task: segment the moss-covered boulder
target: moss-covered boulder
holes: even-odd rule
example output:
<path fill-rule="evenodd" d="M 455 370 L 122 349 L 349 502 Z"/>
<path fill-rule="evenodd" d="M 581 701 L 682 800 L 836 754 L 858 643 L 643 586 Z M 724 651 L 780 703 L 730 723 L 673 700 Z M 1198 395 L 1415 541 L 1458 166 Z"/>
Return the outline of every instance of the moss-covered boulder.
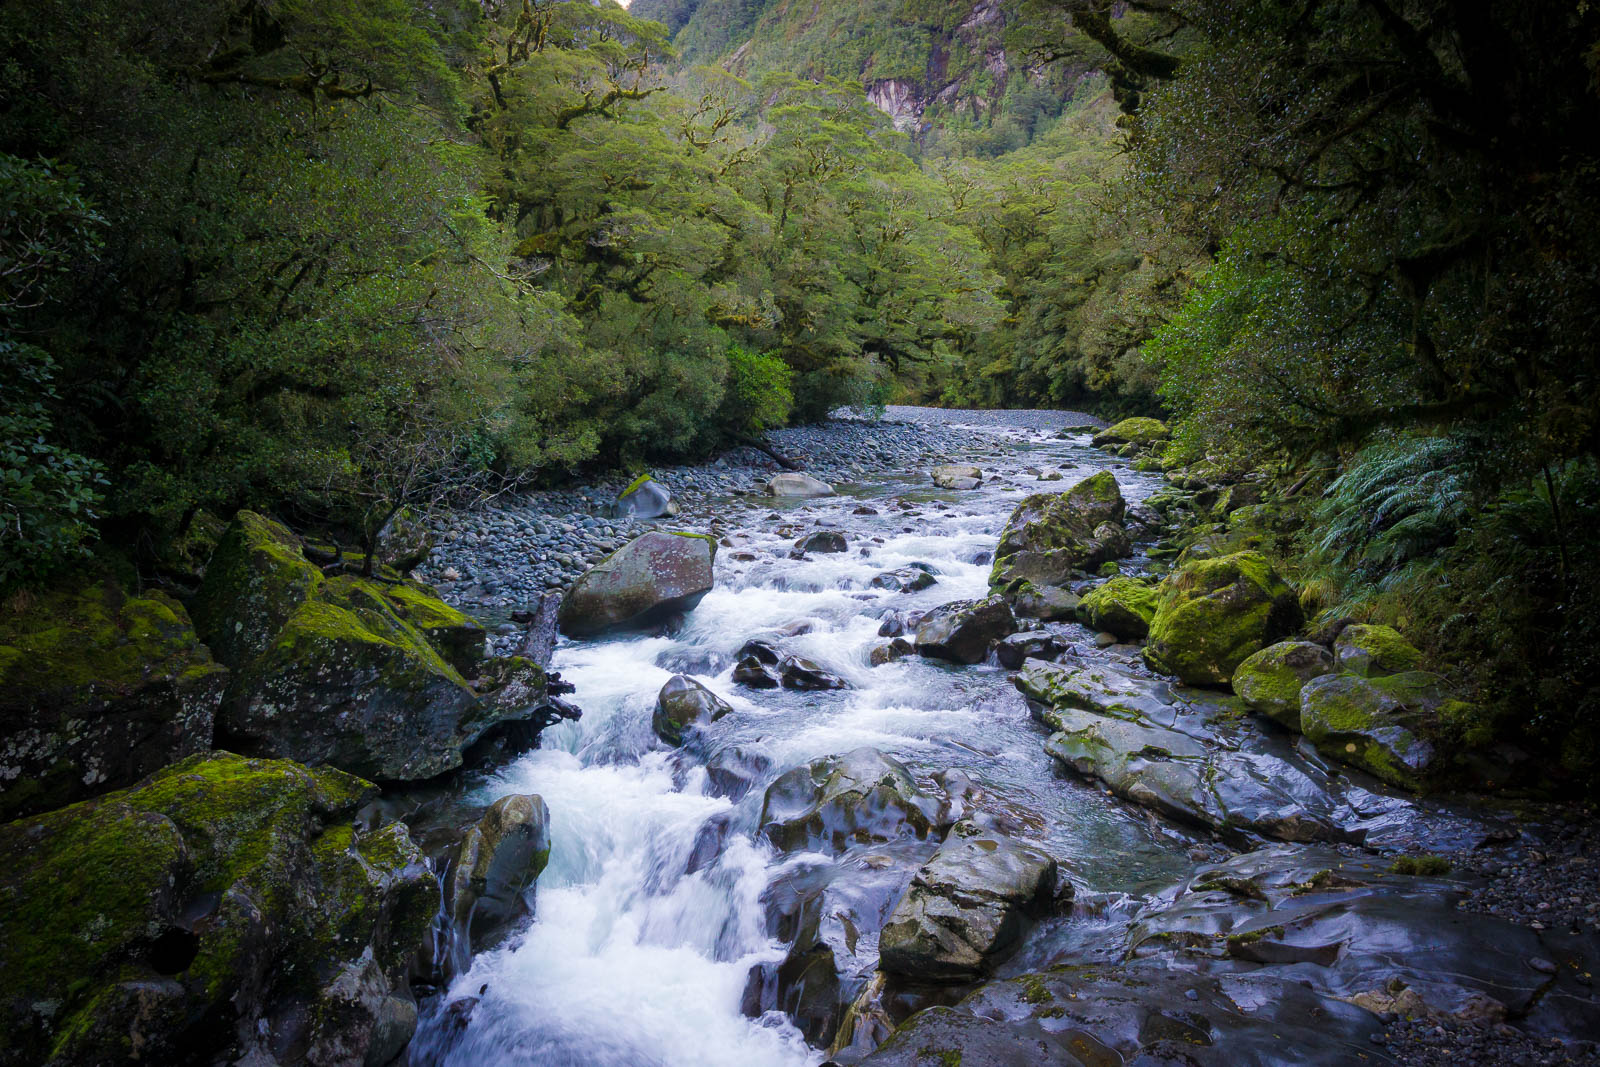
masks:
<path fill-rule="evenodd" d="M 666 487 L 646 474 L 635 479 L 620 492 L 613 505 L 614 514 L 620 517 L 628 517 L 640 519 L 652 519 L 677 514 L 680 508 Z"/>
<path fill-rule="evenodd" d="M 1095 447 L 1120 447 L 1131 444 L 1143 449 L 1169 440 L 1171 435 L 1169 428 L 1160 420 L 1147 417 L 1136 417 L 1126 419 L 1096 433 L 1091 440 Z"/>
<path fill-rule="evenodd" d="M 1301 729 L 1322 754 L 1362 769 L 1391 784 L 1418 792 L 1429 788 L 1443 772 L 1445 763 L 1435 742 L 1443 717 L 1458 717 L 1460 701 L 1453 701 L 1444 678 L 1428 672 L 1412 671 L 1370 679 L 1347 673 L 1329 674 L 1309 681 L 1301 691 Z"/>
<path fill-rule="evenodd" d="M 527 701 L 500 700 L 493 684 L 474 689 L 469 679 L 495 676 L 484 659 L 482 628 L 417 582 L 327 573 L 306 559 L 300 539 L 280 524 L 243 511 L 224 535 L 193 605 L 201 631 L 233 673 L 218 718 L 218 735 L 229 746 L 252 754 L 334 766 L 376 780 L 421 780 L 461 766 L 462 752 L 498 723 L 530 716 L 544 695 L 530 692 Z M 527 682 L 527 672 L 512 672 L 498 680 Z"/>
<path fill-rule="evenodd" d="M 401 824 L 363 833 L 352 824 L 356 810 L 376 792 L 369 783 L 337 771 L 216 753 L 186 758 L 131 789 L 0 827 L 0 972 L 5 974 L 0 1064 L 237 1061 L 259 1048 L 282 1062 L 361 1062 L 371 1050 L 399 1052 L 416 1021 L 405 978 L 411 955 L 422 943 L 438 903 L 438 884 Z"/>
<path fill-rule="evenodd" d="M 1159 596 L 1156 586 L 1132 578 L 1118 577 L 1110 580 L 1095 588 L 1085 596 L 1078 609 L 1079 617 L 1092 628 L 1110 633 L 1123 640 L 1143 638 L 1148 634 L 1150 624 L 1155 615 Z"/>
<path fill-rule="evenodd" d="M 1064 586 L 1037 586 L 1025 580 L 1017 584 L 1009 596 L 1016 616 L 1022 618 L 1034 618 L 1043 621 L 1056 621 L 1075 618 L 1082 598 Z"/>
<path fill-rule="evenodd" d="M 1333 655 L 1323 646 L 1303 641 L 1286 641 L 1272 645 L 1246 658 L 1234 671 L 1231 684 L 1235 692 L 1252 709 L 1295 731 L 1300 731 L 1300 692 L 1307 681 L 1335 671 Z"/>
<path fill-rule="evenodd" d="M 63 588 L 0 608 L 0 821 L 55 808 L 128 785 L 183 756 L 209 749 L 228 673 L 202 645 L 183 606 L 159 590 L 131 596 L 112 580 Z"/>
<path fill-rule="evenodd" d="M 1352 624 L 1344 628 L 1334 642 L 1333 651 L 1339 670 L 1365 677 L 1376 677 L 1418 670 L 1423 666 L 1423 655 L 1396 630 L 1385 625 Z"/>
<path fill-rule="evenodd" d="M 1037 494 L 1025 498 L 1012 513 L 1001 535 L 990 577 L 990 588 L 1009 595 L 1021 590 L 1024 582 L 1039 586 L 1061 586 L 1076 574 L 1092 572 L 1106 562 L 1127 555 L 1131 549 L 1123 526 L 1125 503 L 1113 474 L 1103 471 L 1079 482 L 1065 492 Z"/>
<path fill-rule="evenodd" d="M 402 508 L 393 515 L 377 535 L 377 555 L 382 564 L 402 574 L 408 574 L 427 560 L 435 544 L 435 535 L 422 514 L 410 508 Z"/>
<path fill-rule="evenodd" d="M 1304 623 L 1297 595 L 1259 552 L 1242 552 L 1214 559 L 1191 562 L 1165 581 L 1144 654 L 1149 665 L 1193 685 L 1227 686 L 1237 666 L 1253 653 L 1294 633 Z"/>
<path fill-rule="evenodd" d="M 619 629 L 635 628 L 659 622 L 677 613 L 692 610 L 713 586 L 713 567 L 717 543 L 711 536 L 677 532 L 650 532 L 630 542 L 584 573 L 562 599 L 558 618 L 561 632 L 574 637 L 588 637 Z"/>

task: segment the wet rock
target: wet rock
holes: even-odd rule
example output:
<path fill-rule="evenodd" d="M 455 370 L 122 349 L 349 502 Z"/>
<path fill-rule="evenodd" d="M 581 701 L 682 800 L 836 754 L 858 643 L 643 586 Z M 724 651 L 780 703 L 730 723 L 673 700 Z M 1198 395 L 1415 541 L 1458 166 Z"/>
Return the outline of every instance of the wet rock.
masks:
<path fill-rule="evenodd" d="M 511 794 L 496 801 L 464 837 L 449 875 L 447 902 L 454 929 L 457 957 L 453 960 L 455 973 L 462 973 L 470 964 L 471 953 L 489 948 L 509 927 L 531 914 L 525 896 L 547 864 L 550 850 L 549 809 L 538 795 Z"/>
<path fill-rule="evenodd" d="M 646 475 L 635 480 L 620 493 L 613 504 L 613 514 L 619 517 L 642 519 L 651 519 L 678 514 L 680 509 L 667 488 Z"/>
<path fill-rule="evenodd" d="M 270 1038 L 278 1062 L 304 1061 L 318 1049 L 342 1049 L 338 1062 L 361 1062 L 368 1053 L 390 1052 L 409 1039 L 416 1015 L 389 1001 L 409 1001 L 404 976 L 438 909 L 439 885 L 401 823 L 361 832 L 352 823 L 359 807 L 377 794 L 373 785 L 338 771 L 217 753 L 186 758 L 130 789 L 0 827 L 0 970 L 6 974 L 2 1059 L 8 1063 L 122 1063 L 137 1048 L 141 1062 L 223 1061 L 249 1056 Z"/>
<path fill-rule="evenodd" d="M 588 637 L 614 630 L 652 625 L 677 613 L 692 610 L 713 586 L 713 565 L 717 544 L 711 536 L 685 533 L 652 532 L 635 539 L 584 573 L 566 594 L 559 612 L 560 631 L 572 637 Z"/>
<path fill-rule="evenodd" d="M 1177 676 L 1190 685 L 1226 686 L 1238 665 L 1255 652 L 1294 633 L 1302 624 L 1303 618 L 1296 593 L 1258 552 L 1242 552 L 1218 558 L 1191 562 L 1163 583 L 1157 611 L 1152 623 L 1144 658 L 1153 668 Z"/>
<path fill-rule="evenodd" d="M 1160 683 L 1144 682 L 1104 668 L 1079 668 L 1029 661 L 1012 681 L 1028 700 L 1034 718 L 1054 731 L 1044 744 L 1048 753 L 1078 773 L 1102 781 L 1115 795 L 1174 819 L 1226 833 L 1242 833 L 1289 841 L 1360 840 L 1357 814 L 1321 782 L 1290 761 L 1275 755 L 1232 748 L 1203 733 L 1205 724 Z"/>
<path fill-rule="evenodd" d="M 1334 643 L 1333 652 L 1339 671 L 1372 678 L 1418 670 L 1423 666 L 1423 654 L 1391 627 L 1379 625 L 1353 624 L 1343 628 Z"/>
<path fill-rule="evenodd" d="M 909 593 L 922 591 L 936 584 L 936 578 L 927 570 L 913 566 L 880 573 L 871 580 L 871 587 Z"/>
<path fill-rule="evenodd" d="M 933 468 L 930 472 L 931 481 L 939 488 L 955 490 L 970 490 L 978 488 L 982 482 L 982 473 L 979 468 L 959 465 L 947 465 Z"/>
<path fill-rule="evenodd" d="M 798 499 L 832 496 L 835 492 L 832 486 L 808 475 L 800 473 L 785 472 L 772 476 L 767 483 L 767 491 L 770 496 L 781 498 Z"/>
<path fill-rule="evenodd" d="M 918 655 L 969 664 L 979 663 L 985 658 L 992 643 L 1017 631 L 1017 622 L 1008 603 L 1002 597 L 992 596 L 981 601 L 954 601 L 933 609 L 922 616 L 917 625 L 914 643 Z"/>
<path fill-rule="evenodd" d="M 1155 616 L 1159 595 L 1156 586 L 1132 578 L 1118 577 L 1099 585 L 1083 598 L 1078 611 L 1079 617 L 1089 626 L 1097 630 L 1109 632 L 1124 640 L 1143 638 L 1148 634 L 1150 623 Z"/>
<path fill-rule="evenodd" d="M 896 638 L 886 644 L 875 647 L 870 654 L 870 663 L 874 666 L 882 666 L 896 661 L 906 656 L 914 654 L 914 646 L 903 638 Z"/>
<path fill-rule="evenodd" d="M 880 933 L 880 965 L 884 971 L 921 981 L 968 981 L 992 970 L 1015 950 L 1029 924 L 1052 910 L 1057 874 L 1055 860 L 1040 850 L 967 823 L 958 823 L 933 858 L 917 872 L 908 890 Z"/>
<path fill-rule="evenodd" d="M 109 580 L 40 595 L 27 611 L 0 616 L 0 822 L 54 808 L 129 785 L 166 764 L 211 747 L 214 721 L 229 676 L 226 668 L 213 662 L 180 603 L 156 590 L 134 598 Z"/>
<path fill-rule="evenodd" d="M 710 724 L 732 711 L 732 707 L 713 692 L 695 680 L 683 675 L 676 675 L 665 683 L 658 696 L 657 705 L 652 720 L 652 726 L 657 736 L 667 744 L 675 746 L 683 744 L 691 728 Z"/>
<path fill-rule="evenodd" d="M 1389 783 L 1413 790 L 1425 789 L 1437 769 L 1440 754 L 1430 737 L 1437 729 L 1440 710 L 1452 701 L 1443 677 L 1425 672 L 1415 671 L 1371 679 L 1349 674 L 1328 674 L 1308 682 L 1301 692 L 1300 727 L 1323 755 L 1360 767 Z"/>
<path fill-rule="evenodd" d="M 763 753 L 738 746 L 732 746 L 717 750 L 706 763 L 705 769 L 714 794 L 727 797 L 734 802 L 741 800 L 767 775 L 772 765 L 771 759 Z"/>
<path fill-rule="evenodd" d="M 820 530 L 812 533 L 796 541 L 795 548 L 802 552 L 824 554 L 845 552 L 849 548 L 845 536 L 840 532 L 828 530 Z"/>
<path fill-rule="evenodd" d="M 785 772 L 767 789 L 760 818 L 761 831 L 779 848 L 787 852 L 803 849 L 838 852 L 853 844 L 890 841 L 904 837 L 925 838 L 936 831 L 940 804 L 917 785 L 904 765 L 873 748 L 861 748 L 842 755 L 823 758 Z"/>
<path fill-rule="evenodd" d="M 877 632 L 880 637 L 898 637 L 914 630 L 914 624 L 904 612 L 892 611 L 885 615 Z"/>
<path fill-rule="evenodd" d="M 758 689 L 778 688 L 781 683 L 781 672 L 780 667 L 783 657 L 773 646 L 764 642 L 752 641 L 746 643 L 739 651 L 731 679 L 736 683 Z"/>
<path fill-rule="evenodd" d="M 1018 617 L 1033 618 L 1048 622 L 1075 619 L 1082 599 L 1069 589 L 1061 586 L 1036 586 L 1030 582 L 1024 582 L 1010 595 L 1014 612 Z"/>
<path fill-rule="evenodd" d="M 1232 680 L 1233 689 L 1252 709 L 1297 732 L 1301 730 L 1300 692 L 1307 681 L 1334 672 L 1334 658 L 1324 646 L 1301 641 L 1289 641 L 1271 645 L 1245 659 L 1235 670 Z"/>
<path fill-rule="evenodd" d="M 1061 639 L 1052 634 L 1036 631 L 1030 631 L 1013 634 L 1000 640 L 993 647 L 996 658 L 1001 666 L 1009 670 L 1019 670 L 1028 659 L 1051 660 L 1065 650 L 1067 646 Z"/>
<path fill-rule="evenodd" d="M 783 688 L 806 691 L 832 690 L 850 688 L 845 680 L 823 668 L 813 661 L 802 657 L 788 656 L 783 659 L 780 665 L 780 681 Z"/>
<path fill-rule="evenodd" d="M 1125 505 L 1114 476 L 1104 471 L 1083 480 L 1065 492 L 1038 494 L 1025 498 L 1011 515 L 1001 535 L 990 577 L 990 588 L 1010 593 L 1019 591 L 1024 581 L 1039 586 L 1063 585 L 1076 573 L 1096 570 L 1103 564 L 1128 553 L 1127 539 L 1121 528 Z"/>

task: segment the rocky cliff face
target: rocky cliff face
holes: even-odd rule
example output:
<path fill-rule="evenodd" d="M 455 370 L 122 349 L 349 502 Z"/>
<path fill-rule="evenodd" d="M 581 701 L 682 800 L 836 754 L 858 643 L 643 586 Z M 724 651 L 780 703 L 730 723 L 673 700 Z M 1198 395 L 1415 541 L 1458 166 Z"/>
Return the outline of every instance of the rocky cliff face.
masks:
<path fill-rule="evenodd" d="M 633 0 L 632 13 L 660 21 L 673 30 L 684 64 L 718 64 L 748 79 L 781 70 L 816 79 L 827 76 L 860 81 L 873 104 L 890 117 L 896 127 L 915 136 L 933 128 L 984 129 L 1029 96 L 1057 102 L 1069 96 L 1084 71 L 1058 65 L 1048 70 L 1028 66 L 1025 56 L 1006 47 L 1007 16 L 999 0 L 945 4 L 929 0 Z"/>

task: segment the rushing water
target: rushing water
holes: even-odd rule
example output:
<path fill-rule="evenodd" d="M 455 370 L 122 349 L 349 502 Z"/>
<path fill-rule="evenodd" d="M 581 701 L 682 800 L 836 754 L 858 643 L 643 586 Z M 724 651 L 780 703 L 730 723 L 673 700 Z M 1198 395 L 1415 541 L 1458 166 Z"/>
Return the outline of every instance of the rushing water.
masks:
<path fill-rule="evenodd" d="M 738 531 L 717 557 L 717 587 L 671 634 L 564 643 L 553 665 L 576 687 L 584 718 L 546 731 L 541 748 L 501 771 L 476 799 L 487 802 L 514 791 L 542 794 L 552 813 L 552 860 L 537 884 L 537 919 L 519 941 L 480 955 L 451 988 L 451 997 L 482 995 L 465 1030 L 439 1056 L 451 1064 L 629 1065 L 802 1065 L 823 1060 L 784 1015 L 746 1018 L 740 1004 L 751 967 L 783 958 L 785 947 L 768 937 L 762 893 L 818 857 L 780 855 L 755 834 L 764 786 L 785 769 L 816 758 L 871 745 L 903 761 L 935 792 L 930 776 L 953 767 L 965 771 L 1010 815 L 1015 831 L 1056 855 L 1083 898 L 1141 892 L 1184 870 L 1183 845 L 1055 769 L 1005 672 L 994 666 L 957 667 L 913 657 L 874 669 L 868 660 L 886 609 L 917 610 L 986 594 L 987 557 L 1013 504 L 1029 491 L 1060 490 L 1111 462 L 1080 439 L 1069 442 L 997 433 L 982 465 L 990 476 L 982 489 L 962 494 L 932 491 L 920 470 L 843 490 L 847 496 L 729 513 Z M 730 682 L 734 651 L 752 637 L 778 638 L 785 651 L 810 658 L 849 681 L 851 689 L 818 693 L 746 690 Z M 649 725 L 658 690 L 675 673 L 691 674 L 735 706 L 687 752 L 666 751 Z M 711 794 L 701 764 L 707 753 L 735 746 L 770 758 L 770 772 L 738 803 Z M 824 522 L 846 532 L 851 550 L 842 554 L 787 558 L 794 537 Z M 918 594 L 871 589 L 875 574 L 915 562 L 934 567 L 939 582 Z M 1115 466 L 1130 502 L 1148 494 L 1156 479 Z M 691 859 L 708 826 L 730 825 L 712 859 Z M 1061 482 L 1040 483 L 1022 467 L 1077 463 Z M 865 503 L 879 514 L 854 514 Z"/>

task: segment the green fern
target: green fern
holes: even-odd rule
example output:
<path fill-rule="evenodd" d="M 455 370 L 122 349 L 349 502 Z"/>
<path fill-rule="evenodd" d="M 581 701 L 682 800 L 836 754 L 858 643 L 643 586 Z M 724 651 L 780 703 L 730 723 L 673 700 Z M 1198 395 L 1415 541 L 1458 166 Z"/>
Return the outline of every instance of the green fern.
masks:
<path fill-rule="evenodd" d="M 1436 563 L 1440 552 L 1454 543 L 1471 513 L 1465 446 L 1459 440 L 1448 437 L 1393 436 L 1369 446 L 1356 456 L 1344 473 L 1330 485 L 1316 511 L 1321 531 L 1313 546 L 1324 561 L 1342 566 L 1384 587 L 1415 576 L 1416 572 Z"/>

